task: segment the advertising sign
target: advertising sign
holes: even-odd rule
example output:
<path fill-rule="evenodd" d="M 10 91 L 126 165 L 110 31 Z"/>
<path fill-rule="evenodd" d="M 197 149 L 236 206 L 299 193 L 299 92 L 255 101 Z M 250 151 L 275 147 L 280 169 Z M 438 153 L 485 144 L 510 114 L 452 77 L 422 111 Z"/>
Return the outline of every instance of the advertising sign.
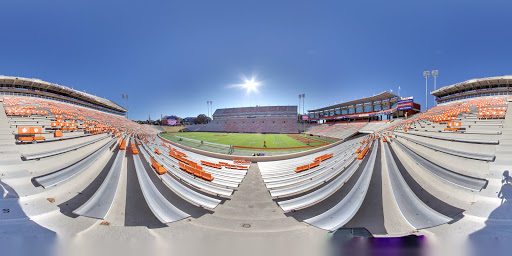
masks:
<path fill-rule="evenodd" d="M 309 116 L 307 115 L 303 115 L 302 118 L 302 120 L 308 120 L 309 118 Z"/>
<path fill-rule="evenodd" d="M 406 99 L 404 100 L 399 100 L 397 103 L 397 108 L 400 112 L 400 110 L 404 110 L 413 109 L 413 99 Z"/>

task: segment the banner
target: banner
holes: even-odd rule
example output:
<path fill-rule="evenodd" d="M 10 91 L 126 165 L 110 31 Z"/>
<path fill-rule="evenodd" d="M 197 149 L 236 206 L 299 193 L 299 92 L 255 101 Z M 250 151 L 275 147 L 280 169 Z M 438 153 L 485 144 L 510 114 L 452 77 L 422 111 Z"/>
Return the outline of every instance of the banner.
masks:
<path fill-rule="evenodd" d="M 397 108 L 399 111 L 402 110 L 406 110 L 413 109 L 413 99 L 406 99 L 404 100 L 399 100 L 397 103 Z"/>

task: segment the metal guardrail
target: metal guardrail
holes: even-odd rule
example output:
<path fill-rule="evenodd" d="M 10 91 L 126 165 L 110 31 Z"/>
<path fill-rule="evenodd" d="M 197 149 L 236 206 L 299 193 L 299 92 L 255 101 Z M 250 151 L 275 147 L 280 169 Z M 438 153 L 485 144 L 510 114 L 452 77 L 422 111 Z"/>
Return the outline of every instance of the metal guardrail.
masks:
<path fill-rule="evenodd" d="M 311 157 L 303 161 L 298 159 L 291 165 L 284 165 L 282 169 L 269 168 L 268 163 L 263 164 L 263 167 L 260 163 L 260 171 L 263 179 L 265 183 L 270 183 L 288 180 L 293 179 L 298 176 L 302 176 L 317 171 L 312 169 L 300 172 L 301 173 L 295 173 L 296 167 L 301 166 L 305 164 L 310 164 L 315 158 Z M 331 165 L 339 160 L 338 155 L 350 153 L 350 151 L 354 151 L 361 145 L 358 143 L 352 143 L 343 147 L 342 147 L 335 151 L 325 152 L 321 152 L 325 154 L 332 153 L 334 157 L 322 162 L 322 164 Z M 320 156 L 320 154 L 314 156 Z"/>
<path fill-rule="evenodd" d="M 479 191 L 487 185 L 487 180 L 464 175 L 454 172 L 433 163 L 427 160 L 416 153 L 395 139 L 393 142 L 407 155 L 417 164 L 424 169 L 429 172 L 441 179 L 447 182 L 461 187 L 467 189 L 475 191 Z"/>
<path fill-rule="evenodd" d="M 159 162 L 164 166 L 164 168 L 168 171 L 174 175 L 179 179 L 185 182 L 198 189 L 206 192 L 212 194 L 220 196 L 224 196 L 228 197 L 232 195 L 234 189 L 221 188 L 195 179 L 189 176 L 178 169 L 168 163 L 170 161 L 167 156 L 163 155 L 163 157 L 156 157 L 151 151 L 147 149 L 144 141 L 142 144 L 148 153 L 156 159 L 163 160 Z"/>
<path fill-rule="evenodd" d="M 157 177 L 161 178 L 162 182 L 174 192 L 185 200 L 199 206 L 210 209 L 214 209 L 222 200 L 215 199 L 196 192 L 188 188 L 177 181 L 170 175 L 168 173 L 166 174 L 160 175 Z M 147 162 L 150 163 L 149 157 L 150 157 L 148 153 L 144 147 L 138 147 L 142 149 L 140 151 Z"/>
<path fill-rule="evenodd" d="M 394 198 L 402 215 L 409 224 L 416 229 L 422 229 L 440 225 L 451 221 L 452 219 L 439 213 L 428 206 L 417 197 L 407 184 L 405 180 L 402 176 L 391 154 L 387 143 L 383 143 L 383 150 L 385 157 L 391 187 Z"/>
<path fill-rule="evenodd" d="M 320 152 L 304 157 L 288 160 L 278 161 L 278 163 L 268 162 L 259 163 L 260 171 L 264 182 L 271 182 L 282 179 L 286 176 L 295 175 L 295 171 L 296 167 L 311 163 L 314 158 L 322 155 L 331 153 L 337 155 L 351 149 L 355 144 L 359 145 L 359 143 L 349 143 L 351 144 L 340 146 L 342 145 L 337 146 L 334 150 L 328 150 Z M 323 162 L 328 163 L 335 161 L 334 157 Z M 303 174 L 307 174 L 308 170 L 300 173 Z M 288 161 L 287 163 L 283 163 L 284 161 Z"/>
<path fill-rule="evenodd" d="M 332 208 L 321 214 L 305 220 L 304 222 L 325 230 L 333 231 L 344 225 L 353 218 L 360 208 L 364 200 L 369 187 L 374 167 L 377 154 L 377 143 L 374 143 L 372 147 L 371 154 L 361 175 L 355 185 L 345 197 L 337 204 Z"/>
<path fill-rule="evenodd" d="M 311 179 L 310 181 L 299 184 L 295 186 L 280 189 L 270 190 L 270 195 L 275 198 L 286 197 L 306 192 L 329 181 L 330 180 L 341 172 L 345 170 L 349 164 L 355 160 L 355 156 L 345 161 L 340 165 L 331 171 L 323 174 L 315 179 Z"/>
<path fill-rule="evenodd" d="M 233 187 L 238 187 L 238 186 L 246 175 L 241 172 L 239 173 L 231 173 L 217 169 L 213 168 L 207 168 L 203 166 L 203 169 L 210 173 L 214 178 L 218 178 L 231 183 L 235 186 Z M 153 146 L 157 148 L 162 152 L 164 152 L 168 151 L 168 149 L 158 145 Z M 199 163 L 201 160 L 196 159 L 192 158 L 189 155 L 188 159 Z M 178 159 L 173 162 L 178 163 Z"/>
<path fill-rule="evenodd" d="M 410 134 L 412 135 L 435 139 L 451 141 L 456 142 L 470 143 L 483 144 L 491 144 L 495 145 L 499 144 L 499 140 L 489 140 L 475 139 L 457 138 L 449 137 L 445 137 L 433 135 L 420 134 L 412 132 L 408 132 L 405 134 Z M 395 133 L 404 134 L 406 133 L 404 133 L 395 131 Z"/>
<path fill-rule="evenodd" d="M 296 184 L 309 180 L 311 180 L 315 177 L 329 172 L 334 169 L 339 165 L 343 163 L 349 156 L 353 154 L 353 152 L 349 152 L 351 153 L 345 153 L 345 154 L 341 156 L 337 156 L 337 161 L 333 163 L 317 170 L 306 175 L 300 176 L 298 176 L 293 179 L 286 180 L 273 183 L 267 183 L 266 186 L 269 189 L 274 189 L 274 188 L 290 186 Z"/>
<path fill-rule="evenodd" d="M 296 167 L 295 166 L 293 167 L 289 167 L 289 169 L 284 172 L 276 173 L 276 175 L 273 175 L 269 177 L 263 177 L 263 181 L 266 183 L 273 183 L 280 182 L 288 180 L 295 179 L 300 176 L 304 176 L 311 173 L 319 171 L 318 167 L 315 169 L 311 169 L 297 173 L 295 171 Z M 329 159 L 321 162 L 322 166 L 319 166 L 320 169 L 331 166 L 337 162 L 339 161 L 339 155 L 336 155 L 336 156 Z M 296 166 L 301 166 L 305 164 L 309 164 L 313 161 L 309 160 L 304 162 Z M 341 153 L 346 155 L 348 153 L 346 152 Z"/>
<path fill-rule="evenodd" d="M 43 141 L 38 141 L 37 143 L 47 142 L 56 141 L 60 141 L 65 140 L 78 138 L 92 136 L 96 134 L 80 134 L 78 135 L 73 135 L 64 137 L 48 138 Z"/>
<path fill-rule="evenodd" d="M 35 181 L 46 189 L 47 188 L 57 185 L 69 179 L 85 170 L 104 154 L 108 150 L 110 146 L 117 141 L 113 139 L 99 149 L 93 153 L 88 156 L 69 166 L 53 173 L 35 178 Z"/>
<path fill-rule="evenodd" d="M 23 160 L 31 160 L 43 158 L 52 156 L 64 153 L 81 148 L 94 143 L 102 140 L 110 136 L 111 135 L 109 135 L 89 141 L 75 145 L 71 146 L 48 151 L 44 152 L 30 154 L 22 155 Z"/>
<path fill-rule="evenodd" d="M 171 203 L 160 193 L 156 187 L 152 182 L 146 171 L 145 167 L 143 165 L 139 155 L 133 155 L 133 159 L 138 181 L 143 195 L 145 199 L 147 204 L 157 219 L 158 219 L 163 223 L 167 223 L 177 221 L 189 217 L 190 215 L 182 211 L 176 207 Z"/>
<path fill-rule="evenodd" d="M 74 214 L 88 217 L 100 219 L 104 219 L 108 213 L 113 203 L 116 192 L 118 186 L 122 168 L 123 168 L 123 160 L 125 156 L 126 150 L 118 150 L 116 157 L 107 175 L 98 189 L 89 200 L 77 209 L 73 211 Z M 129 142 L 129 137 L 127 140 L 127 145 Z"/>
<path fill-rule="evenodd" d="M 396 134 L 395 136 L 403 138 L 412 142 L 430 149 L 448 154 L 460 157 L 478 160 L 485 161 L 490 161 L 490 162 L 494 161 L 495 157 L 495 155 L 483 154 L 473 153 L 454 150 L 439 146 L 419 141 L 402 135 Z"/>
<path fill-rule="evenodd" d="M 233 177 L 220 174 L 219 176 L 218 172 L 209 170 L 208 172 L 215 178 L 212 182 L 211 180 L 212 183 L 227 187 L 233 188 L 237 188 L 243 179 L 243 177 Z M 174 164 L 178 165 L 179 161 L 172 158 L 166 157 L 169 160 Z M 163 152 L 165 152 L 165 148 L 164 150 L 161 146 L 155 145 L 154 146 Z"/>
<path fill-rule="evenodd" d="M 342 187 L 352 176 L 356 171 L 361 164 L 362 160 L 349 161 L 350 166 L 341 174 L 337 178 L 330 182 L 325 186 L 315 191 L 299 197 L 288 200 L 278 202 L 278 205 L 286 212 L 302 209 L 318 203 L 322 201 L 330 196 Z"/>
<path fill-rule="evenodd" d="M 201 194 L 189 189 L 177 181 L 168 174 L 164 174 L 162 177 L 162 181 L 170 188 L 176 193 L 180 195 L 187 200 L 195 204 L 208 209 L 213 209 L 220 204 L 221 200 L 209 197 Z"/>

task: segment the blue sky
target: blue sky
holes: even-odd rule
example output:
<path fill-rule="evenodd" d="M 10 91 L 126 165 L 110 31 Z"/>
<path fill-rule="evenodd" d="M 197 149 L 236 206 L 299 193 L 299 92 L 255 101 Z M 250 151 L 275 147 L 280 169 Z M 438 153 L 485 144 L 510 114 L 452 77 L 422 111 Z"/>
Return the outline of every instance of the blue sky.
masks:
<path fill-rule="evenodd" d="M 138 120 L 173 114 L 184 117 L 206 113 L 206 100 L 212 100 L 214 108 L 256 105 L 298 105 L 298 94 L 306 93 L 306 110 L 380 93 L 401 87 L 401 96 L 413 96 L 419 104 L 425 105 L 425 81 L 421 74 L 425 70 L 439 69 L 438 88 L 473 78 L 511 74 L 512 40 L 510 12 L 512 1 L 263 1 L 166 1 L 69 1 L 1 1 L 0 30 L 0 74 L 41 79 L 86 91 L 122 104 L 121 94 L 130 94 L 130 118 Z M 259 92 L 246 95 L 246 91 L 228 86 L 241 83 L 241 76 L 251 77 L 254 73 L 261 84 Z M 429 88 L 433 91 L 433 79 L 429 79 Z M 433 105 L 433 97 L 429 97 L 429 106 Z"/>

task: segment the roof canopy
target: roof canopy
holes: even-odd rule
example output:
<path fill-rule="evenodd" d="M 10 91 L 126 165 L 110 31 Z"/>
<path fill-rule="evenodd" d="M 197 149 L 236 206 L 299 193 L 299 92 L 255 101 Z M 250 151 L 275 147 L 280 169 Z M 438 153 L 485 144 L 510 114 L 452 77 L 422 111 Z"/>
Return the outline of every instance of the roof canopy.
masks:
<path fill-rule="evenodd" d="M 75 97 L 84 101 L 92 104 L 102 106 L 114 110 L 121 112 L 127 112 L 126 109 L 111 101 L 107 99 L 73 89 L 69 87 L 43 81 L 39 79 L 7 76 L 0 75 L 0 83 L 5 84 L 17 85 L 22 86 L 28 86 L 40 89 L 49 90 L 53 92 L 64 96 Z"/>
<path fill-rule="evenodd" d="M 399 96 L 386 91 L 376 95 L 346 102 L 317 109 L 309 110 L 308 111 L 308 112 L 312 112 L 328 110 L 330 109 L 344 107 L 351 106 L 359 104 L 369 103 L 373 102 L 386 100 L 398 97 Z"/>
<path fill-rule="evenodd" d="M 510 84 L 512 81 L 512 75 L 507 75 L 505 76 L 491 77 L 476 79 L 472 79 L 459 83 L 447 86 L 441 88 L 431 92 L 430 94 L 435 96 L 440 97 L 452 94 L 461 91 L 465 91 L 469 89 L 474 88 L 485 86 L 489 86 L 501 84 Z"/>

